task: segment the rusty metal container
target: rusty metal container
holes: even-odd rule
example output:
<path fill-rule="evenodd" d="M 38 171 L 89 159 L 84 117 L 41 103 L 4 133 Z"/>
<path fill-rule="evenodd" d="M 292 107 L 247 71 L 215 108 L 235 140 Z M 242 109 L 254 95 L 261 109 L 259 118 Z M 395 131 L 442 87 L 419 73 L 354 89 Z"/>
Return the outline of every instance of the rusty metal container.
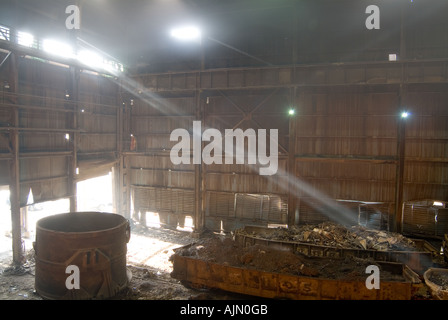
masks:
<path fill-rule="evenodd" d="M 448 300 L 448 289 L 446 289 L 446 285 L 444 286 L 440 285 L 440 282 L 446 282 L 448 278 L 448 269 L 440 268 L 429 268 L 424 274 L 424 279 L 426 283 L 430 289 L 432 294 L 436 299 L 443 300 Z M 439 283 L 434 279 L 439 278 Z"/>
<path fill-rule="evenodd" d="M 71 212 L 47 217 L 39 220 L 36 225 L 36 240 L 34 244 L 36 265 L 35 278 L 35 288 L 38 294 L 47 299 L 79 300 L 84 299 L 103 299 L 112 297 L 128 285 L 130 274 L 126 267 L 127 244 L 130 239 L 130 228 L 128 220 L 117 214 L 97 212 Z M 72 272 L 67 272 L 67 267 L 73 265 L 79 268 L 79 282 L 80 288 L 67 288 L 66 281 Z"/>
<path fill-rule="evenodd" d="M 433 266 L 433 257 L 437 254 L 437 250 L 427 241 L 420 239 L 412 239 L 418 248 L 414 251 L 400 251 L 394 250 L 386 251 L 340 248 L 297 241 L 291 241 L 268 239 L 263 236 L 272 233 L 276 229 L 256 226 L 246 226 L 241 229 L 244 233 L 235 232 L 235 241 L 244 246 L 249 246 L 257 244 L 285 250 L 286 249 L 294 252 L 298 252 L 307 256 L 314 257 L 343 258 L 349 257 L 366 258 L 372 258 L 377 261 L 394 262 L 405 264 L 421 276 L 429 267 Z"/>
<path fill-rule="evenodd" d="M 381 281 L 380 289 L 368 290 L 364 280 L 340 280 L 278 273 L 226 265 L 187 256 L 176 254 L 177 250 L 183 250 L 192 244 L 176 249 L 172 257 L 173 267 L 172 277 L 179 280 L 188 286 L 199 288 L 208 288 L 219 289 L 231 292 L 267 298 L 301 300 L 410 300 L 413 296 L 422 286 L 419 276 L 407 266 L 402 264 L 389 262 L 381 262 L 381 267 L 403 277 L 405 281 Z"/>

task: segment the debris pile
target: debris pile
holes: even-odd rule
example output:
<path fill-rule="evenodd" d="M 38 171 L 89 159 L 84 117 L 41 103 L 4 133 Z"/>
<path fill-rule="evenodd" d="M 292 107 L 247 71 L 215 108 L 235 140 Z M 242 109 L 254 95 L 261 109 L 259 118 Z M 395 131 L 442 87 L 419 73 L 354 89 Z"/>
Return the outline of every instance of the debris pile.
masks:
<path fill-rule="evenodd" d="M 324 222 L 317 225 L 310 225 L 294 226 L 290 228 L 285 228 L 267 229 L 266 232 L 248 232 L 243 227 L 235 232 L 243 235 L 254 236 L 270 240 L 304 242 L 324 246 L 329 246 L 347 249 L 358 249 L 384 251 L 394 250 L 399 251 L 413 251 L 417 249 L 414 241 L 398 233 L 379 230 L 368 229 L 361 226 L 354 226 L 349 228 L 333 222 Z"/>
<path fill-rule="evenodd" d="M 429 280 L 433 282 L 435 284 L 440 287 L 441 290 L 448 290 L 448 273 L 432 273 L 429 278 Z"/>
<path fill-rule="evenodd" d="M 357 280 L 365 281 L 366 277 L 366 268 L 370 265 L 377 265 L 381 271 L 380 275 L 382 280 L 391 281 L 404 281 L 404 276 L 400 273 L 393 273 L 388 270 L 384 270 L 381 265 L 369 258 L 363 259 L 354 257 L 336 260 L 329 258 L 313 258 L 283 250 L 274 249 L 268 246 L 256 245 L 244 247 L 236 242 L 229 238 L 218 238 L 204 239 L 191 245 L 184 247 L 175 250 L 175 254 L 169 259 L 173 261 L 174 255 L 180 255 L 228 266 L 240 267 L 259 270 L 267 272 L 272 272 L 300 276 L 313 277 L 342 280 L 346 281 Z"/>

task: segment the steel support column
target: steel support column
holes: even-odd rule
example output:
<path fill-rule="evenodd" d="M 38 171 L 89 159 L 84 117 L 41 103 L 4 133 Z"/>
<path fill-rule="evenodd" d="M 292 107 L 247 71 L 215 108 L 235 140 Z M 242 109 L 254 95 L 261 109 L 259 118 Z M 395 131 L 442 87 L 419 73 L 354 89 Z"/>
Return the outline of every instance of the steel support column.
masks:
<path fill-rule="evenodd" d="M 288 167 L 287 171 L 288 177 L 287 176 L 288 186 L 288 220 L 287 218 L 288 228 L 298 223 L 298 219 L 296 217 L 296 200 L 297 196 L 295 192 L 294 182 L 296 178 L 295 161 L 295 142 L 296 144 L 295 135 L 295 120 L 293 116 L 290 116 L 289 121 L 289 133 L 288 162 Z M 294 87 L 290 89 L 290 108 L 294 108 L 295 104 L 296 94 L 296 88 Z"/>
<path fill-rule="evenodd" d="M 402 211 L 403 203 L 404 181 L 405 154 L 406 128 L 406 118 L 398 115 L 397 134 L 397 162 L 396 173 L 395 196 L 395 226 L 394 231 L 398 232 L 402 232 Z M 403 105 L 404 101 L 405 91 L 402 86 L 400 87 L 399 98 L 399 111 L 402 112 Z"/>
<path fill-rule="evenodd" d="M 19 147 L 19 130 L 15 129 L 11 129 L 9 136 L 9 145 L 12 156 L 10 163 L 10 182 L 9 186 L 10 190 L 11 217 L 12 235 L 13 265 L 19 265 L 23 263 L 25 259 L 24 254 L 24 249 L 22 246 L 21 221 L 20 198 L 20 170 Z M 16 54 L 12 53 L 9 59 L 9 78 L 10 90 L 12 94 L 11 101 L 12 104 L 17 104 L 18 84 L 18 62 Z M 16 127 L 19 127 L 19 112 L 18 108 L 11 108 L 11 124 Z"/>
<path fill-rule="evenodd" d="M 206 176 L 205 167 L 202 160 L 200 164 L 194 164 L 194 194 L 195 198 L 194 203 L 194 232 L 199 235 L 203 232 L 205 224 L 205 211 L 206 205 L 205 203 L 206 197 L 205 174 Z M 204 111 L 201 102 L 202 90 L 196 91 L 196 119 L 203 122 L 204 118 Z M 201 140 L 201 152 L 202 154 L 203 144 L 204 144 Z"/>
<path fill-rule="evenodd" d="M 70 157 L 68 169 L 69 170 L 68 177 L 69 177 L 68 184 L 68 192 L 70 196 L 70 212 L 77 212 L 77 188 L 76 171 L 78 166 L 77 161 L 77 154 L 79 133 L 76 131 L 78 127 L 78 111 L 79 89 L 79 83 L 80 71 L 78 67 L 72 66 L 69 69 L 67 88 L 67 93 L 66 97 L 68 101 L 66 104 L 66 108 L 72 110 L 73 112 L 67 114 L 67 128 L 70 128 L 74 130 L 70 136 L 69 145 L 73 155 Z"/>

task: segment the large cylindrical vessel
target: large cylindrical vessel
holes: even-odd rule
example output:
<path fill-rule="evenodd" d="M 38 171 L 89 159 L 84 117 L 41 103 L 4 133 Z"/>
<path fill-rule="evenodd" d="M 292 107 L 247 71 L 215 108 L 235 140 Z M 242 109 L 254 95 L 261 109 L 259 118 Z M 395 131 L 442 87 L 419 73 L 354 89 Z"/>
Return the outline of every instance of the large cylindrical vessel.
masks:
<path fill-rule="evenodd" d="M 130 238 L 130 228 L 128 220 L 117 214 L 97 212 L 72 212 L 50 216 L 39 220 L 36 225 L 36 240 L 34 244 L 36 262 L 35 281 L 35 288 L 38 294 L 47 299 L 66 299 L 70 300 L 91 299 L 104 299 L 115 296 L 121 290 L 126 287 L 130 279 L 130 275 L 126 267 L 127 244 Z"/>

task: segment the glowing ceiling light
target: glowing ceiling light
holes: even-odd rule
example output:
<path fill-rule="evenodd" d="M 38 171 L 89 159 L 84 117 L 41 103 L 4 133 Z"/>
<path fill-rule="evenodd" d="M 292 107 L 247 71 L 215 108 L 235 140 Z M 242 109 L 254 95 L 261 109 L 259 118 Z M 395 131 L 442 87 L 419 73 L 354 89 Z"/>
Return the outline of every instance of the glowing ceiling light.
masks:
<path fill-rule="evenodd" d="M 171 33 L 170 33 L 172 37 L 178 40 L 187 41 L 200 40 L 201 38 L 201 30 L 198 28 L 194 26 L 189 26 L 185 27 L 181 27 L 173 29 L 172 29 Z"/>
<path fill-rule="evenodd" d="M 78 57 L 77 57 L 80 62 L 91 67 L 102 68 L 104 67 L 103 58 L 95 52 L 87 50 L 82 50 L 84 51 L 79 52 Z"/>
<path fill-rule="evenodd" d="M 18 35 L 18 44 L 24 46 L 28 47 L 32 47 L 34 43 L 34 37 L 32 34 L 24 32 L 20 32 L 19 30 Z"/>
<path fill-rule="evenodd" d="M 397 61 L 397 55 L 395 54 L 389 54 L 389 61 Z"/>
<path fill-rule="evenodd" d="M 290 110 L 289 108 L 288 114 L 291 116 L 295 115 L 295 109 L 291 108 Z"/>
<path fill-rule="evenodd" d="M 409 116 L 409 112 L 405 111 L 401 113 L 401 117 L 403 118 L 407 118 Z"/>
<path fill-rule="evenodd" d="M 53 40 L 49 39 L 43 41 L 43 50 L 48 53 L 68 58 L 73 58 L 74 56 L 73 50 L 71 46 L 67 44 Z"/>
<path fill-rule="evenodd" d="M 10 29 L 4 26 L 0 25 L 0 40 L 3 40 L 10 41 Z"/>

